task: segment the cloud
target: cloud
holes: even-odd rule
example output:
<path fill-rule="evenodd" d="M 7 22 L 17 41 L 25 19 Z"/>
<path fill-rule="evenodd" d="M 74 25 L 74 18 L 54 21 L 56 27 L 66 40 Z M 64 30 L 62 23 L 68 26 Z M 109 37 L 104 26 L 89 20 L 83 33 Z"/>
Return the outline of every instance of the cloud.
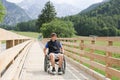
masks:
<path fill-rule="evenodd" d="M 59 4 L 63 4 L 63 3 L 72 5 L 78 7 L 85 7 L 85 8 L 95 3 L 102 2 L 104 0 L 51 0 L 51 1 L 56 3 Z"/>
<path fill-rule="evenodd" d="M 24 0 L 6 0 L 8 1 L 16 3 L 18 3 Z"/>
<path fill-rule="evenodd" d="M 53 2 L 53 3 L 60 4 L 69 4 L 76 7 L 85 9 L 86 8 L 95 3 L 97 3 L 102 1 L 104 0 L 49 0 Z M 16 3 L 20 3 L 19 2 L 23 1 L 23 0 L 8 0 L 8 1 Z M 30 0 L 28 0 L 28 1 L 32 1 Z M 24 1 L 27 1 L 25 0 L 24 0 Z"/>
<path fill-rule="evenodd" d="M 50 1 L 60 4 L 66 3 L 69 4 L 74 4 L 76 0 L 50 0 Z"/>
<path fill-rule="evenodd" d="M 96 2 L 100 2 L 104 0 L 49 0 L 53 2 L 58 3 L 58 4 L 63 4 L 63 3 L 66 3 L 66 4 L 72 4 L 72 5 L 76 5 L 77 4 L 77 5 L 82 3 L 88 3 L 89 4 L 89 3 L 96 3 Z M 23 0 L 6 0 L 11 2 L 14 2 L 17 3 L 23 1 Z M 24 1 L 25 1 L 25 0 Z"/>

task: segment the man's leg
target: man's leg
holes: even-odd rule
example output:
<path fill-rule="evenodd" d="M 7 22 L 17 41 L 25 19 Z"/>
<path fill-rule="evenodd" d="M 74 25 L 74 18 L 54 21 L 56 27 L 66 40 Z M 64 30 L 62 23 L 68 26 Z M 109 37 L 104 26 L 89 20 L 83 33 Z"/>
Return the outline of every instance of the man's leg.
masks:
<path fill-rule="evenodd" d="M 53 68 L 52 69 L 52 74 L 56 74 L 55 65 L 55 54 L 54 53 L 50 53 L 50 60 Z"/>
<path fill-rule="evenodd" d="M 63 57 L 63 54 L 58 54 L 59 62 L 58 74 L 61 75 L 63 74 L 62 71 Z"/>
<path fill-rule="evenodd" d="M 55 57 L 54 53 L 50 53 L 50 60 L 53 68 L 54 67 L 55 69 Z"/>
<path fill-rule="evenodd" d="M 59 62 L 59 68 L 62 68 L 63 58 L 63 54 L 58 54 Z"/>

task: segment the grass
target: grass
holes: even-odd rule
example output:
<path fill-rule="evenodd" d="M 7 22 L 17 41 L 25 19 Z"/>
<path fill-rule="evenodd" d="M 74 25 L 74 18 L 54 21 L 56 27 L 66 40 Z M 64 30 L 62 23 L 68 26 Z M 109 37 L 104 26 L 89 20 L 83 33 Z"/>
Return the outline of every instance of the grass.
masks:
<path fill-rule="evenodd" d="M 33 32 L 25 32 L 15 31 L 11 31 L 16 33 L 17 33 L 17 34 L 25 36 L 34 38 L 38 38 L 40 34 L 41 33 Z"/>
<path fill-rule="evenodd" d="M 120 47 L 120 42 L 114 42 L 113 45 L 116 46 Z"/>
<path fill-rule="evenodd" d="M 105 76 L 105 72 L 97 68 L 94 69 L 94 70 L 99 73 Z"/>

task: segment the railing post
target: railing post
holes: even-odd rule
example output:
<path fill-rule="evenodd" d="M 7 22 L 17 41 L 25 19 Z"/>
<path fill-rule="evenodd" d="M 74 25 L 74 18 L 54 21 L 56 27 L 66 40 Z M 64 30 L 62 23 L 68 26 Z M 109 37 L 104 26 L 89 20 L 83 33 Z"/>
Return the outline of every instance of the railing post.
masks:
<path fill-rule="evenodd" d="M 19 40 L 19 44 L 23 42 L 22 40 Z"/>
<path fill-rule="evenodd" d="M 113 77 L 110 75 L 108 69 L 107 71 L 108 67 L 109 67 L 113 66 L 108 62 L 108 58 L 112 56 L 112 53 L 108 52 L 106 52 L 106 77 L 111 78 Z M 108 47 L 113 45 L 113 41 L 108 41 Z"/>
<path fill-rule="evenodd" d="M 6 43 L 6 49 L 10 48 L 14 46 L 14 40 L 7 40 Z"/>
<path fill-rule="evenodd" d="M 27 41 L 25 40 L 24 38 L 23 42 Z"/>
<path fill-rule="evenodd" d="M 15 40 L 14 43 L 14 45 L 18 45 L 19 44 L 19 40 Z"/>
<path fill-rule="evenodd" d="M 91 49 L 90 52 L 90 54 L 93 54 L 94 53 L 94 49 Z M 93 46 L 95 44 L 95 40 L 92 40 L 91 43 Z M 94 58 L 90 57 L 90 61 L 94 61 Z M 95 69 L 94 68 L 91 64 L 90 67 L 91 69 Z"/>
<path fill-rule="evenodd" d="M 82 50 L 83 52 L 84 48 L 84 40 L 80 40 L 80 50 Z M 84 62 L 80 61 L 81 64 Z M 81 53 L 80 56 L 81 57 L 82 57 Z"/>

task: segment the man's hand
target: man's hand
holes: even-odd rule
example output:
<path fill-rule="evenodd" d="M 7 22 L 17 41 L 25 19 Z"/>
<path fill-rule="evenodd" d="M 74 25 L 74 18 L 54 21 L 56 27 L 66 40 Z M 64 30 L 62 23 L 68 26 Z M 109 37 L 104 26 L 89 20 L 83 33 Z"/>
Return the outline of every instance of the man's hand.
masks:
<path fill-rule="evenodd" d="M 64 54 L 64 48 L 62 46 L 61 50 L 61 54 Z"/>

